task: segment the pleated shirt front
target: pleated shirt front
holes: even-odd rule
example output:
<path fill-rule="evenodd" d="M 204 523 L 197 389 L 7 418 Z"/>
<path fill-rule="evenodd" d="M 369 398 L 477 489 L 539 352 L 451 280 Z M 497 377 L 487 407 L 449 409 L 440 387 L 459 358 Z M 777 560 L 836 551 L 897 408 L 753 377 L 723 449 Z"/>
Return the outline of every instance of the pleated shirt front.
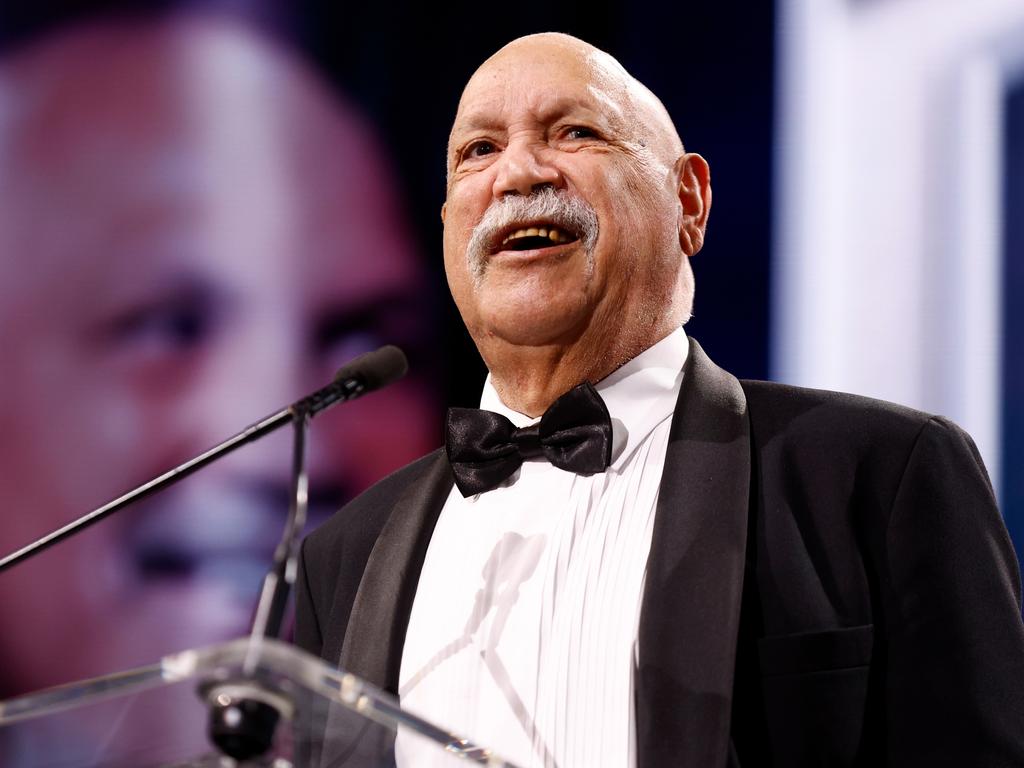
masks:
<path fill-rule="evenodd" d="M 553 467 L 542 459 L 529 460 L 499 488 L 464 499 L 454 487 L 443 509 L 429 545 L 412 610 L 401 664 L 400 697 L 404 708 L 496 752 L 516 765 L 566 768 L 635 767 L 634 681 L 641 596 L 671 419 L 681 385 L 688 341 L 680 328 L 595 385 L 613 417 L 613 461 L 606 472 L 585 477 Z M 520 427 L 537 421 L 504 407 L 487 379 L 480 407 L 503 414 Z M 400 735 L 397 746 L 399 765 L 430 765 L 410 740 Z"/>

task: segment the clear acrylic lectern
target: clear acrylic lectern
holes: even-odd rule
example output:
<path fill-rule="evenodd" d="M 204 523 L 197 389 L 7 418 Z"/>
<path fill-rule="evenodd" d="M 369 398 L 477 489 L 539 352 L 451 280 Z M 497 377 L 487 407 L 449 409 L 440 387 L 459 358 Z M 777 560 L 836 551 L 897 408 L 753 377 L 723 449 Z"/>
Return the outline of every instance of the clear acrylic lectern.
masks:
<path fill-rule="evenodd" d="M 271 768 L 382 768 L 386 766 L 511 766 L 488 751 L 401 710 L 397 700 L 349 674 L 334 669 L 294 647 L 272 640 L 253 641 L 247 638 L 206 649 L 182 652 L 164 658 L 160 663 L 122 673 L 63 686 L 0 702 L 0 765 L 9 768 L 144 768 L 155 766 L 227 768 L 261 766 Z M 264 730 L 272 744 L 263 755 L 236 759 L 224 756 L 208 739 L 211 707 L 219 707 L 221 720 L 230 725 L 236 709 L 253 704 L 276 715 Z"/>

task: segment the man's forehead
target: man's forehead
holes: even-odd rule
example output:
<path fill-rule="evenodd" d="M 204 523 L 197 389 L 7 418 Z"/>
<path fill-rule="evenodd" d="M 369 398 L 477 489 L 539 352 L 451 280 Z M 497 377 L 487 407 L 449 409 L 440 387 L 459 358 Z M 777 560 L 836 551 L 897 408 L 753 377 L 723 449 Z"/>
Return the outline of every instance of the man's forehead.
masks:
<path fill-rule="evenodd" d="M 621 113 L 628 98 L 631 77 L 612 57 L 584 43 L 571 39 L 576 45 L 564 45 L 557 40 L 519 44 L 515 41 L 490 58 L 474 73 L 463 92 L 453 129 L 489 127 L 488 122 L 498 121 L 501 109 L 518 101 L 529 100 L 531 106 L 538 111 L 558 112 L 577 107 L 591 107 L 604 112 Z"/>
<path fill-rule="evenodd" d="M 504 92 L 486 95 L 465 104 L 458 114 L 453 127 L 453 133 L 480 130 L 504 130 L 515 114 L 513 107 L 521 106 L 538 120 L 546 121 L 569 115 L 574 115 L 603 122 L 620 123 L 624 111 L 622 102 L 614 95 L 595 87 L 574 91 L 564 88 L 558 90 L 542 89 L 526 94 L 526 98 L 515 98 Z"/>

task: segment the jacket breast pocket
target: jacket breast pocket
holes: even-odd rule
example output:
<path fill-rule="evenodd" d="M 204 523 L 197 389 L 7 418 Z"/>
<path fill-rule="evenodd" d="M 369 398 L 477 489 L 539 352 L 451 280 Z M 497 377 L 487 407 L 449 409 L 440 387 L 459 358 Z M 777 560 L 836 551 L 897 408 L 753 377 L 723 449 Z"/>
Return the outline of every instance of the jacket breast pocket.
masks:
<path fill-rule="evenodd" d="M 855 766 L 864 733 L 865 713 L 873 648 L 873 624 L 824 631 L 767 637 L 759 641 L 758 648 L 767 721 L 771 739 L 775 766 L 823 765 L 838 766 Z"/>

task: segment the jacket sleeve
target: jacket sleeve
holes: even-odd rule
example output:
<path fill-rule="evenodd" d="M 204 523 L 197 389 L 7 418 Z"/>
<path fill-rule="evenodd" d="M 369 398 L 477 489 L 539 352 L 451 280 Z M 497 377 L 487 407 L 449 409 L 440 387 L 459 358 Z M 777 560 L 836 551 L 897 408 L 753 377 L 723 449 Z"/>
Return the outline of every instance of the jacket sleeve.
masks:
<path fill-rule="evenodd" d="M 885 666 L 886 738 L 890 765 L 969 766 L 976 768 L 1024 765 L 1024 626 L 1021 619 L 1020 576 L 1014 552 L 977 449 L 966 432 L 945 419 L 933 418 L 922 427 L 906 464 L 894 502 L 886 536 L 885 572 L 882 576 L 886 646 Z"/>

